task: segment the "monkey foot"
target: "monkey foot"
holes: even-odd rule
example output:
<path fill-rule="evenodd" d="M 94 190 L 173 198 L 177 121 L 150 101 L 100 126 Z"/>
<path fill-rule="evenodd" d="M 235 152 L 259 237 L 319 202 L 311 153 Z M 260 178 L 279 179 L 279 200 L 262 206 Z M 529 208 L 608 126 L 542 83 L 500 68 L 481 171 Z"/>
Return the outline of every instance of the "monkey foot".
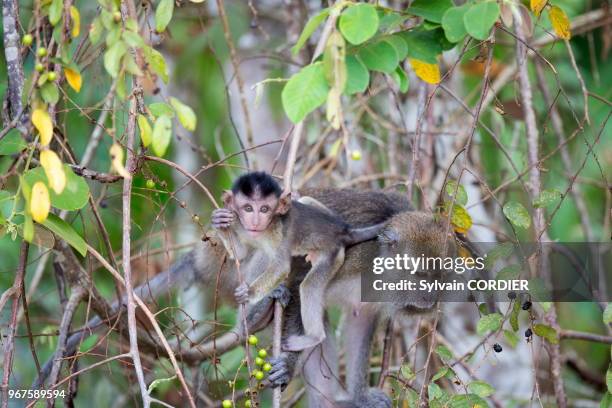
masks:
<path fill-rule="evenodd" d="M 273 387 L 281 387 L 281 390 L 284 390 L 290 381 L 292 376 L 291 370 L 290 370 L 288 362 L 284 355 L 277 357 L 273 357 L 268 360 L 272 366 L 272 367 L 269 373 L 268 378 L 271 383 Z"/>
<path fill-rule="evenodd" d="M 290 351 L 299 351 L 310 348 L 314 347 L 319 344 L 324 340 L 322 339 L 305 335 L 301 336 L 292 336 L 288 337 L 284 344 L 284 349 Z"/>

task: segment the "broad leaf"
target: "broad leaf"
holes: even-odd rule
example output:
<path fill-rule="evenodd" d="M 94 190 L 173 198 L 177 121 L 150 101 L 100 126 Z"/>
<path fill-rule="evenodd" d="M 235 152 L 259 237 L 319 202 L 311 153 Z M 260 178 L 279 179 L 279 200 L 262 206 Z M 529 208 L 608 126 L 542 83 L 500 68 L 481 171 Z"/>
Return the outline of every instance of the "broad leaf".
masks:
<path fill-rule="evenodd" d="M 62 16 L 63 8 L 63 1 L 61 0 L 52 0 L 50 5 L 49 8 L 49 21 L 54 27 L 59 22 Z"/>
<path fill-rule="evenodd" d="M 319 62 L 307 66 L 303 68 L 290 79 L 283 89 L 282 94 L 282 101 L 284 109 L 288 117 L 293 123 L 297 123 L 304 119 L 306 115 L 318 107 L 326 101 L 329 88 L 324 73 L 323 65 Z"/>
<path fill-rule="evenodd" d="M 485 398 L 493 394 L 495 390 L 492 386 L 487 383 L 483 381 L 474 381 L 469 383 L 467 387 L 470 392 L 475 394 L 481 397 Z"/>
<path fill-rule="evenodd" d="M 446 38 L 451 42 L 455 43 L 461 41 L 467 34 L 464 22 L 464 16 L 470 7 L 471 6 L 467 3 L 461 6 L 449 8 L 444 14 L 442 18 L 442 26 L 444 30 Z"/>
<path fill-rule="evenodd" d="M 452 0 L 415 0 L 406 11 L 411 14 L 419 16 L 436 23 L 440 23 L 445 12 L 445 11 L 454 6 Z"/>
<path fill-rule="evenodd" d="M 529 228 L 531 224 L 531 219 L 527 211 L 521 203 L 515 202 L 507 202 L 503 208 L 503 212 L 510 222 L 517 227 L 525 229 Z"/>
<path fill-rule="evenodd" d="M 165 83 L 168 83 L 169 77 L 165 60 L 162 54 L 156 50 L 151 47 L 144 47 L 143 50 L 144 57 L 149 66 L 153 71 L 155 73 L 160 76 Z"/>
<path fill-rule="evenodd" d="M 492 313 L 481 317 L 477 324 L 477 332 L 479 335 L 483 335 L 489 332 L 498 330 L 501 326 L 503 320 L 503 316 L 498 313 Z"/>
<path fill-rule="evenodd" d="M 558 36 L 563 39 L 568 40 L 571 38 L 570 25 L 569 19 L 565 13 L 560 7 L 556 6 L 552 6 L 549 12 L 549 17 L 554 30 L 557 35 Z"/>
<path fill-rule="evenodd" d="M 87 253 L 87 247 L 86 243 L 83 239 L 70 225 L 54 214 L 50 213 L 47 218 L 42 224 L 43 225 L 65 241 L 79 252 L 84 257 Z"/>
<path fill-rule="evenodd" d="M 367 89 L 370 79 L 370 75 L 368 70 L 361 60 L 356 56 L 346 56 L 347 78 L 347 82 L 344 91 L 345 94 L 350 95 L 363 92 Z"/>
<path fill-rule="evenodd" d="M 377 31 L 379 23 L 378 15 L 374 6 L 366 3 L 359 3 L 348 7 L 344 10 L 340 17 L 339 24 L 339 28 L 346 40 L 352 44 L 357 45 L 362 43 L 371 38 Z"/>
<path fill-rule="evenodd" d="M 392 45 L 385 41 L 381 41 L 367 45 L 360 50 L 358 56 L 365 65 L 365 66 L 371 70 L 387 73 L 392 73 L 396 68 L 399 62 L 396 51 Z"/>
<path fill-rule="evenodd" d="M 20 132 L 15 129 L 11 129 L 0 141 L 0 155 L 10 155 L 18 153 L 27 147 L 27 144 L 21 135 Z"/>
<path fill-rule="evenodd" d="M 172 18 L 174 7 L 174 0 L 160 0 L 156 10 L 155 17 L 155 21 L 156 30 L 159 34 L 164 31 Z"/>
<path fill-rule="evenodd" d="M 296 43 L 291 49 L 293 54 L 296 55 L 300 50 L 319 25 L 326 19 L 330 12 L 329 8 L 325 8 L 316 15 L 309 19 L 305 26 Z"/>
<path fill-rule="evenodd" d="M 541 324 L 535 324 L 533 328 L 533 332 L 537 335 L 545 339 L 549 342 L 556 345 L 559 341 L 557 333 L 555 329 L 547 325 Z"/>
<path fill-rule="evenodd" d="M 533 206 L 536 208 L 540 208 L 545 207 L 549 205 L 555 201 L 561 198 L 561 194 L 558 190 L 552 189 L 546 189 L 541 191 L 540 195 L 533 201 Z"/>
<path fill-rule="evenodd" d="M 152 147 L 153 151 L 157 156 L 162 157 L 166 152 L 168 147 L 171 140 L 172 132 L 172 124 L 171 119 L 167 116 L 163 115 L 158 117 L 154 125 L 152 139 Z"/>
<path fill-rule="evenodd" d="M 148 107 L 152 115 L 156 117 L 165 116 L 169 116 L 167 117 L 172 118 L 175 116 L 175 112 L 173 108 L 169 105 L 163 102 L 154 102 L 156 103 L 151 103 Z"/>
<path fill-rule="evenodd" d="M 126 52 L 127 48 L 126 44 L 122 41 L 117 41 L 114 45 L 107 50 L 104 55 L 104 65 L 106 70 L 113 78 L 117 76 L 119 72 L 121 65 L 121 60 L 123 56 Z"/>
<path fill-rule="evenodd" d="M 83 178 L 75 175 L 68 165 L 63 165 L 64 171 L 66 178 L 66 185 L 61 194 L 56 194 L 54 191 L 50 190 L 51 205 L 57 209 L 71 211 L 77 210 L 86 205 L 89 197 L 89 187 Z M 24 174 L 24 180 L 32 187 L 36 181 L 42 181 L 48 188 L 49 186 L 46 176 L 42 167 L 38 167 L 30 170 Z"/>
<path fill-rule="evenodd" d="M 192 108 L 178 100 L 177 98 L 171 97 L 170 99 L 170 103 L 175 110 L 177 114 L 179 121 L 184 128 L 189 131 L 194 131 L 196 127 L 197 122 L 197 118 L 195 113 Z"/>
<path fill-rule="evenodd" d="M 506 341 L 512 348 L 516 348 L 517 344 L 518 346 L 519 339 L 517 335 L 517 334 L 512 331 L 506 330 L 504 330 L 504 336 L 506 340 Z"/>
<path fill-rule="evenodd" d="M 468 11 L 464 14 L 463 18 L 466 30 L 471 36 L 479 40 L 486 40 L 490 33 L 492 27 L 499 17 L 500 13 L 500 9 L 498 3 L 495 1 L 485 1 L 487 2 L 477 3 L 471 6 Z"/>

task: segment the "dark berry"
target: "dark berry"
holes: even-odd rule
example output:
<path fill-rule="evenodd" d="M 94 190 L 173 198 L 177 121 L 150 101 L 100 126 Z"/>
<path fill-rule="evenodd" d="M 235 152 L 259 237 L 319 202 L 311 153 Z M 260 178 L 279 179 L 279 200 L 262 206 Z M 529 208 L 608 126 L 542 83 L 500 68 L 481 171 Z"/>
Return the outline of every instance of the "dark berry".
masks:
<path fill-rule="evenodd" d="M 503 350 L 501 345 L 497 343 L 495 345 L 494 343 L 493 350 L 497 353 L 503 352 L 501 351 Z"/>
<path fill-rule="evenodd" d="M 527 301 L 523 303 L 522 308 L 524 310 L 529 310 L 531 308 L 532 304 L 532 302 L 528 301 Z"/>
<path fill-rule="evenodd" d="M 510 292 L 509 291 L 507 295 L 510 300 L 512 300 L 516 299 L 517 295 L 517 293 L 513 291 Z"/>
<path fill-rule="evenodd" d="M 526 338 L 530 338 L 533 334 L 532 330 L 530 329 L 532 328 L 529 328 L 525 330 L 524 335 Z"/>

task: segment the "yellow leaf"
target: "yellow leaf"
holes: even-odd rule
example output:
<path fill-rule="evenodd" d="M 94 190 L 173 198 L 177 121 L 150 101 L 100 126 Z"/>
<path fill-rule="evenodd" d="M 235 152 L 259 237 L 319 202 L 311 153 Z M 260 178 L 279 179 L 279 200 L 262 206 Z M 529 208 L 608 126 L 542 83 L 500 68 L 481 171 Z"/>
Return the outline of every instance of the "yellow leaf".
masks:
<path fill-rule="evenodd" d="M 124 157 L 124 153 L 122 147 L 116 143 L 111 146 L 110 151 L 112 168 L 116 172 L 121 176 L 125 178 L 129 178 L 130 174 L 125 168 L 123 163 Z"/>
<path fill-rule="evenodd" d="M 72 21 L 72 27 L 71 34 L 73 38 L 78 37 L 78 36 L 80 32 L 80 15 L 79 11 L 75 6 L 71 6 L 70 9 L 70 13 Z"/>
<path fill-rule="evenodd" d="M 49 193 L 44 183 L 40 181 L 37 181 L 32 188 L 30 202 L 30 212 L 33 218 L 36 222 L 41 223 L 45 221 L 49 213 L 51 207 L 50 202 Z"/>
<path fill-rule="evenodd" d="M 470 229 L 472 225 L 472 221 L 471 217 L 464 207 L 457 204 L 456 203 L 452 210 L 451 215 L 451 222 L 453 226 L 455 231 L 459 233 L 465 233 Z"/>
<path fill-rule="evenodd" d="M 50 186 L 57 194 L 61 194 L 66 185 L 66 177 L 63 166 L 61 161 L 55 152 L 47 149 L 40 152 L 40 162 L 45 172 Z"/>
<path fill-rule="evenodd" d="M 64 68 L 64 72 L 68 83 L 76 92 L 80 92 L 80 91 L 82 84 L 82 78 L 79 72 L 76 71 L 70 68 Z"/>
<path fill-rule="evenodd" d="M 40 141 L 41 145 L 46 146 L 50 143 L 53 135 L 53 126 L 51 118 L 46 110 L 38 108 L 32 112 L 31 120 L 33 124 L 38 131 L 40 135 Z"/>
<path fill-rule="evenodd" d="M 541 12 L 547 3 L 548 0 L 530 0 L 530 7 L 536 16 L 539 16 Z"/>
<path fill-rule="evenodd" d="M 326 118 L 330 123 L 333 129 L 337 130 L 340 129 L 342 113 L 341 104 L 341 96 L 339 91 L 335 87 L 330 90 L 328 94 L 327 103 Z"/>
<path fill-rule="evenodd" d="M 141 141 L 145 147 L 149 146 L 152 140 L 152 129 L 147 119 L 144 115 L 138 115 L 137 119 L 140 132 Z"/>
<path fill-rule="evenodd" d="M 569 40 L 571 37 L 570 27 L 570 23 L 569 19 L 563 10 L 557 6 L 552 6 L 549 12 L 549 15 L 553 28 L 558 36 L 563 39 Z"/>
<path fill-rule="evenodd" d="M 425 82 L 432 84 L 436 84 L 440 82 L 441 78 L 439 68 L 437 64 L 432 64 L 428 63 L 415 59 L 409 59 L 411 65 L 416 74 L 419 78 Z"/>

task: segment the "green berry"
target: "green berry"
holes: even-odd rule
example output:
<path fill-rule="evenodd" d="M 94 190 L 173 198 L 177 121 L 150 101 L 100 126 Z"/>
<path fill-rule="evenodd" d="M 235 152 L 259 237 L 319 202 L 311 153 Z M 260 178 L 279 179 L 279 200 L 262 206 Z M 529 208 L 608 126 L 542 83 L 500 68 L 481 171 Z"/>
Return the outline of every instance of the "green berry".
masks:
<path fill-rule="evenodd" d="M 361 160 L 362 156 L 362 155 L 361 151 L 357 150 L 353 150 L 351 153 L 351 156 L 352 160 L 358 161 Z"/>
<path fill-rule="evenodd" d="M 37 51 L 37 56 L 39 57 L 43 57 L 47 55 L 47 51 L 46 48 L 42 47 L 39 47 Z"/>
<path fill-rule="evenodd" d="M 254 373 L 254 377 L 258 380 L 262 380 L 264 377 L 264 372 L 260 370 L 256 370 Z"/>
<path fill-rule="evenodd" d="M 114 19 L 115 23 L 119 23 L 121 21 L 122 17 L 120 12 L 119 11 L 115 11 L 113 14 L 113 21 Z"/>
<path fill-rule="evenodd" d="M 147 179 L 146 182 L 146 186 L 148 189 L 152 189 L 155 188 L 155 182 L 151 179 Z"/>
<path fill-rule="evenodd" d="M 250 408 L 252 405 L 250 400 L 246 400 L 244 404 L 244 407 L 246 408 Z"/>
<path fill-rule="evenodd" d="M 268 372 L 272 369 L 272 365 L 269 363 L 265 363 L 263 366 L 263 370 L 264 372 Z"/>
<path fill-rule="evenodd" d="M 194 214 L 192 218 L 193 220 L 193 221 L 197 223 L 198 221 L 199 223 L 200 218 L 197 214 L 195 216 Z"/>
<path fill-rule="evenodd" d="M 262 358 L 258 357 L 256 357 L 255 360 L 255 364 L 258 366 L 262 366 L 264 364 L 264 360 Z"/>
<path fill-rule="evenodd" d="M 267 356 L 267 351 L 264 349 L 260 349 L 258 352 L 258 356 L 262 358 L 266 358 Z"/>
<path fill-rule="evenodd" d="M 33 38 L 31 34 L 25 34 L 22 38 L 22 44 L 26 47 L 31 45 L 33 41 Z"/>
<path fill-rule="evenodd" d="M 50 82 L 52 82 L 56 80 L 57 78 L 57 76 L 55 72 L 51 71 L 48 73 L 48 77 L 47 77 Z"/>
<path fill-rule="evenodd" d="M 231 400 L 223 400 L 222 405 L 223 408 L 232 408 L 233 406 L 233 404 Z"/>
<path fill-rule="evenodd" d="M 248 338 L 248 342 L 249 344 L 254 346 L 257 345 L 258 342 L 258 338 L 254 335 L 250 335 Z"/>
<path fill-rule="evenodd" d="M 44 69 L 44 65 L 41 63 L 36 63 L 35 66 L 35 70 L 38 72 L 42 72 Z"/>

